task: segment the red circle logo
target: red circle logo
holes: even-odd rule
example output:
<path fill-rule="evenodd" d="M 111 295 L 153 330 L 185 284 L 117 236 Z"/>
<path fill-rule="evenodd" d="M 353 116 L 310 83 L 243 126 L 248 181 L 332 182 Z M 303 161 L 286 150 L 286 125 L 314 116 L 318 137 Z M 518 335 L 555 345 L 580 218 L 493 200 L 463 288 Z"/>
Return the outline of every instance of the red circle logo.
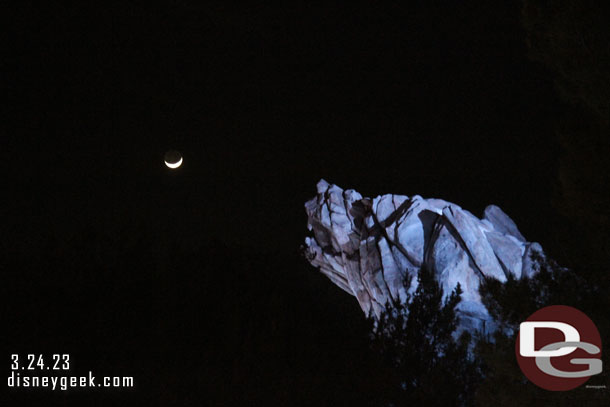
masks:
<path fill-rule="evenodd" d="M 601 373 L 602 366 L 601 357 L 601 351 L 602 347 L 600 335 L 593 321 L 582 312 L 570 306 L 556 305 L 543 308 L 532 314 L 525 322 L 521 323 L 515 346 L 517 361 L 523 373 L 531 382 L 544 389 L 554 391 L 565 391 L 573 389 L 583 384 L 593 375 Z"/>

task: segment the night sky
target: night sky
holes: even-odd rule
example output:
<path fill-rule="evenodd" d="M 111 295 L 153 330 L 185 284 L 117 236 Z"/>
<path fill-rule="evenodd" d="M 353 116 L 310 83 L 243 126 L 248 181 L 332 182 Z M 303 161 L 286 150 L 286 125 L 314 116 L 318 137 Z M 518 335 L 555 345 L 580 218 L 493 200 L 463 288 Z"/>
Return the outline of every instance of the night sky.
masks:
<path fill-rule="evenodd" d="M 316 194 L 315 185 L 320 178 L 368 196 L 390 193 L 443 198 L 479 215 L 492 202 L 511 216 L 529 241 L 538 241 L 555 255 L 571 236 L 556 236 L 559 214 L 552 202 L 558 182 L 559 144 L 554 127 L 568 107 L 555 88 L 553 71 L 529 56 L 519 2 L 417 2 L 411 5 L 304 4 L 231 6 L 223 2 L 173 1 L 159 7 L 141 8 L 126 2 L 93 10 L 82 4 L 29 6 L 20 2 L 3 14 L 10 16 L 9 38 L 2 64 L 3 92 L 8 98 L 1 126 L 4 169 L 3 250 L 7 252 L 2 287 L 9 325 L 7 353 L 69 352 L 77 369 L 135 375 L 136 390 L 54 393 L 21 389 L 11 393 L 12 401 L 24 405 L 31 401 L 117 405 L 144 401 L 150 405 L 227 405 L 336 403 L 363 381 L 344 374 L 365 364 L 357 354 L 366 347 L 366 325 L 356 302 L 330 283 L 299 256 L 299 247 L 307 233 L 303 203 Z M 174 172 L 163 166 L 163 155 L 171 148 L 182 152 L 185 164 Z"/>

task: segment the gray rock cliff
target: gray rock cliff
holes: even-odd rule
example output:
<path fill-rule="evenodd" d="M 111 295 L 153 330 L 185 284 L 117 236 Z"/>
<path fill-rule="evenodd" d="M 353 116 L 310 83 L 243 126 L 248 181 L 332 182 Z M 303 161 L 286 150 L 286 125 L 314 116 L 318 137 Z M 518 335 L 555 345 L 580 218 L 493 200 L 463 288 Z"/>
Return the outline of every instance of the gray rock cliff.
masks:
<path fill-rule="evenodd" d="M 526 241 L 513 221 L 499 207 L 491 205 L 486 208 L 482 220 L 455 204 L 439 199 L 425 199 L 417 195 L 411 197 L 400 195 L 387 194 L 370 199 L 364 198 L 355 190 L 346 190 L 320 179 L 317 185 L 317 196 L 305 204 L 311 236 L 305 239 L 305 253 L 310 263 L 346 292 L 356 297 L 361 308 L 367 314 L 379 315 L 389 299 L 407 300 L 407 291 L 413 291 L 417 286 L 417 273 L 424 265 L 433 272 L 447 297 L 459 282 L 464 293 L 456 311 L 461 320 L 459 330 L 492 332 L 495 326 L 481 299 L 478 290 L 482 277 L 486 276 L 504 282 L 509 274 L 517 278 L 535 274 L 539 266 L 531 256 L 535 252 L 543 255 L 540 244 Z M 405 289 L 403 282 L 406 274 L 413 276 L 411 286 Z"/>

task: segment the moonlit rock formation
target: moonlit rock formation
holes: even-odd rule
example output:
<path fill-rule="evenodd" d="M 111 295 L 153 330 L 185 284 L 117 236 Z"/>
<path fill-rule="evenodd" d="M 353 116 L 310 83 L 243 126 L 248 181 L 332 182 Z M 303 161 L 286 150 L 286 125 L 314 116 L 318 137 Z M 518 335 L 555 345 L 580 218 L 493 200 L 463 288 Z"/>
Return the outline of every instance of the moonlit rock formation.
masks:
<path fill-rule="evenodd" d="M 407 292 L 416 289 L 418 271 L 423 265 L 432 271 L 441 285 L 445 296 L 449 295 L 459 282 L 463 291 L 461 301 L 457 308 L 461 330 L 490 332 L 495 330 L 495 325 L 481 300 L 478 289 L 483 275 L 505 282 L 509 273 L 518 278 L 535 274 L 540 268 L 532 253 L 543 255 L 540 244 L 526 241 L 515 224 L 499 207 L 491 205 L 486 208 L 482 220 L 455 204 L 439 199 L 425 199 L 417 195 L 411 197 L 389 194 L 370 199 L 364 198 L 355 190 L 346 190 L 320 179 L 317 185 L 317 196 L 305 204 L 308 220 L 308 228 L 314 235 L 305 239 L 305 253 L 308 260 L 337 285 L 356 297 L 364 313 L 378 316 L 389 299 L 407 300 Z M 403 282 L 406 274 L 412 275 L 411 286 L 405 289 Z"/>

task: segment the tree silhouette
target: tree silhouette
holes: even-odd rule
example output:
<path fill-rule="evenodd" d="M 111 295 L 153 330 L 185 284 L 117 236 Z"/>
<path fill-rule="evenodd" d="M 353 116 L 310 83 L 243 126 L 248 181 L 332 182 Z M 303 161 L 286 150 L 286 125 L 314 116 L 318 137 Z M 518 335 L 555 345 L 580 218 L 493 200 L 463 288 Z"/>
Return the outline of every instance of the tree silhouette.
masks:
<path fill-rule="evenodd" d="M 541 403 L 551 403 L 556 406 L 570 406 L 580 403 L 588 406 L 607 405 L 609 388 L 592 390 L 582 386 L 568 392 L 550 392 L 537 387 L 528 381 L 518 367 L 515 355 L 515 342 L 517 337 L 519 324 L 535 311 L 548 305 L 566 305 L 574 307 L 584 312 L 596 323 L 602 338 L 602 343 L 608 343 L 610 328 L 606 314 L 608 309 L 608 296 L 601 293 L 608 292 L 604 280 L 589 280 L 584 277 L 589 274 L 596 275 L 591 272 L 576 271 L 558 266 L 552 259 L 536 258 L 541 266 L 540 272 L 531 278 L 516 279 L 510 276 L 505 284 L 487 278 L 479 288 L 483 302 L 494 319 L 500 326 L 492 341 L 478 340 L 474 358 L 480 362 L 483 375 L 482 380 L 476 391 L 476 405 L 487 406 L 491 403 L 498 405 L 541 405 Z M 589 382 L 594 385 L 603 385 L 608 383 L 609 375 L 606 369 L 602 374 L 592 377 Z M 602 353 L 603 362 L 606 367 L 610 362 L 606 354 Z"/>
<path fill-rule="evenodd" d="M 376 319 L 371 318 L 372 330 L 372 347 L 382 356 L 383 364 L 391 373 L 388 379 L 392 381 L 392 390 L 386 394 L 386 401 L 392 405 L 429 405 L 458 406 L 471 404 L 472 396 L 479 374 L 476 363 L 467 356 L 471 337 L 466 332 L 455 341 L 454 334 L 459 321 L 455 309 L 460 300 L 462 291 L 459 284 L 444 301 L 442 289 L 432 273 L 423 267 L 418 276 L 418 285 L 415 291 L 409 294 L 406 303 L 397 299 L 387 303 L 384 312 Z M 404 281 L 405 288 L 410 287 L 411 279 L 407 277 Z"/>

